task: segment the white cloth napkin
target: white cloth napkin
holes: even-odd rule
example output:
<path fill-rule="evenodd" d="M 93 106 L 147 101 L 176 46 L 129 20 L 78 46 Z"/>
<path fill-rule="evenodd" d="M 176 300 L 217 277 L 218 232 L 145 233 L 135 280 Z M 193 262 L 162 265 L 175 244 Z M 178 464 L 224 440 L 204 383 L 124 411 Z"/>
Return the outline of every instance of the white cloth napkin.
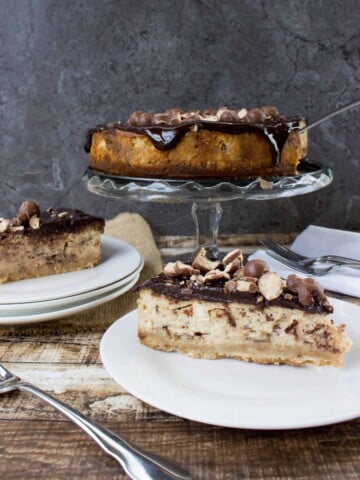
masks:
<path fill-rule="evenodd" d="M 360 260 L 360 233 L 351 232 L 310 225 L 297 237 L 291 247 L 293 251 L 306 256 L 315 256 L 331 254 L 344 256 Z M 317 277 L 313 277 L 317 280 L 328 290 L 353 296 L 360 297 L 360 270 L 345 268 L 333 271 L 323 276 Z M 263 250 L 259 250 L 250 256 L 249 259 L 260 258 L 267 262 L 271 270 L 277 271 L 281 277 L 286 278 L 289 274 L 294 273 L 302 277 L 307 276 L 292 270 L 268 255 Z"/>

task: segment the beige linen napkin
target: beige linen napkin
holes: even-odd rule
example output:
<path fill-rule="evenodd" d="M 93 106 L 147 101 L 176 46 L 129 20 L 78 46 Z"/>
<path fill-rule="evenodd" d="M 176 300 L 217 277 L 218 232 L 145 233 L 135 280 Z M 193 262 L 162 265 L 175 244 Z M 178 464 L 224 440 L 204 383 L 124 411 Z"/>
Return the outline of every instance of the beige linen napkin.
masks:
<path fill-rule="evenodd" d="M 0 326 L 0 336 L 4 337 L 13 334 L 32 335 L 46 333 L 56 334 L 73 333 L 88 331 L 95 332 L 105 331 L 107 327 L 117 319 L 136 307 L 136 295 L 132 290 L 119 297 L 98 307 L 83 312 L 79 314 L 64 318 L 37 324 L 13 326 Z M 106 222 L 105 231 L 105 235 L 111 236 L 125 241 L 138 249 L 144 258 L 144 266 L 139 281 L 140 282 L 160 272 L 162 268 L 161 256 L 157 248 L 150 228 L 148 224 L 140 215 L 131 213 L 122 213 L 113 219 Z"/>

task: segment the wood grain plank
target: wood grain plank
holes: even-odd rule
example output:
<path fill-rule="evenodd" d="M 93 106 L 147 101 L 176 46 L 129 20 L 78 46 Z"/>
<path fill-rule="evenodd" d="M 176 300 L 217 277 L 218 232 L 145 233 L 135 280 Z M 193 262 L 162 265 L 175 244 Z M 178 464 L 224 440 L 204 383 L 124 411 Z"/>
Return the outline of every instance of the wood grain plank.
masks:
<path fill-rule="evenodd" d="M 135 420 L 152 418 L 157 410 L 142 402 L 128 393 L 114 381 L 110 377 L 101 365 L 76 365 L 32 364 L 6 364 L 4 365 L 25 381 L 32 383 L 42 389 L 94 419 L 101 421 L 112 419 L 132 418 Z M 25 393 L 12 392 L 1 397 L 0 406 L 0 420 L 6 419 L 21 420 L 39 420 L 48 421 L 52 420 L 65 421 L 65 419 L 50 406 L 42 402 L 35 397 Z"/>
<path fill-rule="evenodd" d="M 73 332 L 54 333 L 50 331 L 48 333 L 44 333 L 39 326 L 32 325 L 32 335 L 15 334 L 9 329 L 11 333 L 7 336 L 0 336 L 0 357 L 2 362 L 48 362 L 65 364 L 70 363 L 88 364 L 93 363 L 100 363 L 99 352 L 99 346 L 103 333 Z"/>
<path fill-rule="evenodd" d="M 175 419 L 173 422 L 134 422 L 108 423 L 107 427 L 121 432 L 130 440 L 142 447 L 174 459 L 190 469 L 195 479 L 206 480 L 262 479 L 267 480 L 292 479 L 323 480 L 356 479 L 360 476 L 359 442 L 360 438 L 360 421 L 350 422 L 339 425 L 302 431 L 262 432 L 221 428 Z M 94 479 L 125 478 L 116 463 L 109 458 L 77 428 L 62 422 L 2 422 L 0 444 L 0 477 L 9 480 L 23 479 L 25 470 L 27 479 Z"/>

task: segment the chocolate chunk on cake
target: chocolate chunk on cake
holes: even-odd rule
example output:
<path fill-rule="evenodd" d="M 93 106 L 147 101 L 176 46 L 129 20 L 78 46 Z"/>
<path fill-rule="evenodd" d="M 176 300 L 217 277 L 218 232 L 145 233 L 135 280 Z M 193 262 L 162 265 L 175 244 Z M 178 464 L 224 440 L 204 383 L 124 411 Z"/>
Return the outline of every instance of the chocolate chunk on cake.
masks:
<path fill-rule="evenodd" d="M 50 208 L 45 211 L 41 211 L 37 203 L 26 201 L 21 204 L 17 217 L 12 219 L 0 218 L 0 283 L 4 283 L 19 280 L 79 270 L 96 266 L 101 261 L 101 235 L 104 229 L 104 220 L 87 214 L 81 211 L 64 208 Z"/>
<path fill-rule="evenodd" d="M 138 336 L 142 344 L 155 349 L 166 351 L 177 351 L 196 358 L 215 359 L 225 357 L 266 364 L 287 364 L 297 366 L 309 364 L 319 366 L 330 365 L 339 367 L 342 363 L 342 356 L 353 344 L 345 332 L 345 325 L 335 325 L 330 316 L 333 311 L 321 285 L 311 278 L 302 279 L 293 274 L 283 281 L 276 272 L 270 272 L 267 264 L 261 260 L 252 260 L 243 265 L 241 250 L 235 250 L 227 255 L 222 261 L 207 259 L 205 250 L 201 248 L 190 265 L 179 261 L 167 264 L 162 274 L 147 281 L 138 287 Z"/>
<path fill-rule="evenodd" d="M 307 124 L 303 117 L 284 117 L 274 106 L 266 106 L 261 108 L 233 110 L 223 107 L 217 110 L 210 109 L 185 112 L 180 109 L 170 109 L 163 113 L 152 114 L 140 111 L 134 112 L 126 122 L 117 122 L 98 126 L 88 131 L 85 148 L 89 155 L 89 166 L 100 173 L 124 176 L 163 178 L 221 178 L 234 179 L 248 177 L 290 175 L 296 174 L 298 164 L 307 154 L 307 133 L 298 131 Z"/>

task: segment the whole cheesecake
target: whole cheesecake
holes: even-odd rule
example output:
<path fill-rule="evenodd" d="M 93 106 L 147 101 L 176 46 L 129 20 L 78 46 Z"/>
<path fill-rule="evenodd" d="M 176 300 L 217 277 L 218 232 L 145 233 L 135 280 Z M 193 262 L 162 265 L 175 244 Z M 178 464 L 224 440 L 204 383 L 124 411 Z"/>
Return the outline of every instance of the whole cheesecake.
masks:
<path fill-rule="evenodd" d="M 333 310 L 324 292 L 324 288 L 311 278 L 302 279 L 293 274 L 283 281 L 276 272 L 270 272 L 267 264 L 261 260 L 252 260 L 243 266 L 241 253 L 238 249 L 229 253 L 222 262 L 207 259 L 204 249 L 200 249 L 191 264 L 185 264 L 179 261 L 167 264 L 162 274 L 147 281 L 138 287 L 138 336 L 141 343 L 152 348 L 165 351 L 177 351 L 195 358 L 215 359 L 226 357 L 266 364 L 287 364 L 295 366 L 310 365 L 323 366 L 327 365 L 338 366 L 342 364 L 342 357 L 353 344 L 345 332 L 345 325 L 335 325 L 331 317 Z"/>
<path fill-rule="evenodd" d="M 20 207 L 17 217 L 12 219 L 0 218 L 0 283 L 3 283 L 78 270 L 96 266 L 101 261 L 101 235 L 104 230 L 104 220 L 76 209 L 60 208 L 49 208 L 42 211 L 37 203 L 30 201 L 24 201 Z"/>
<path fill-rule="evenodd" d="M 223 107 L 217 110 L 211 109 L 185 112 L 180 109 L 170 109 L 163 113 L 153 114 L 141 111 L 134 112 L 126 122 L 116 122 L 97 126 L 88 130 L 85 149 L 89 154 L 89 166 L 99 173 L 123 176 L 153 178 L 217 178 L 236 179 L 263 176 L 295 175 L 300 161 L 307 156 L 307 132 L 300 133 L 300 129 L 306 125 L 306 120 L 301 117 L 284 117 L 274 106 L 266 106 L 261 108 L 233 110 Z"/>

